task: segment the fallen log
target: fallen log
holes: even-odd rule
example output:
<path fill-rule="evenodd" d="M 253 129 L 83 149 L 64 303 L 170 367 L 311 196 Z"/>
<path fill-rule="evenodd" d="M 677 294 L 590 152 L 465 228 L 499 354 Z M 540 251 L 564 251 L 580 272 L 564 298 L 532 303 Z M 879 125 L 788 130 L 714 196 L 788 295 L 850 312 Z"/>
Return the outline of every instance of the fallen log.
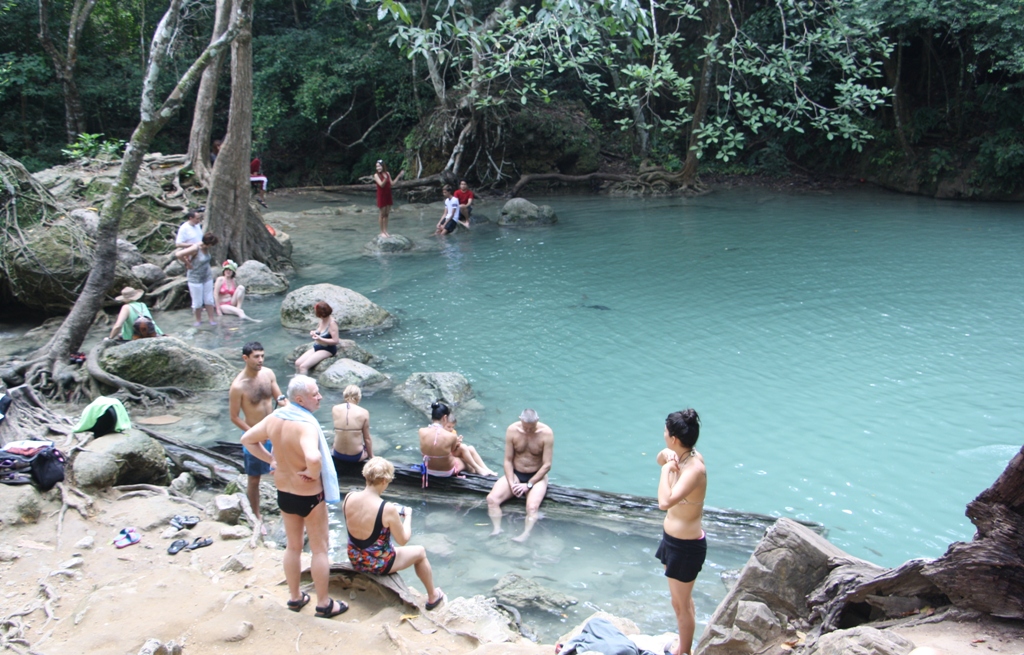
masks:
<path fill-rule="evenodd" d="M 516 197 L 523 188 L 531 183 L 541 181 L 553 181 L 569 183 L 578 183 L 591 182 L 596 180 L 626 182 L 637 179 L 633 176 L 629 175 L 594 172 L 590 174 L 573 176 L 560 174 L 532 174 L 522 175 L 519 180 L 513 187 L 510 193 L 511 197 Z"/>
<path fill-rule="evenodd" d="M 289 188 L 288 192 L 297 191 L 314 191 L 334 193 L 376 193 L 376 185 L 372 183 L 368 184 L 333 185 L 325 186 L 313 186 Z M 426 177 L 413 180 L 396 182 L 392 184 L 392 190 L 399 190 L 415 188 L 438 184 L 442 182 L 442 177 L 440 173 Z"/>

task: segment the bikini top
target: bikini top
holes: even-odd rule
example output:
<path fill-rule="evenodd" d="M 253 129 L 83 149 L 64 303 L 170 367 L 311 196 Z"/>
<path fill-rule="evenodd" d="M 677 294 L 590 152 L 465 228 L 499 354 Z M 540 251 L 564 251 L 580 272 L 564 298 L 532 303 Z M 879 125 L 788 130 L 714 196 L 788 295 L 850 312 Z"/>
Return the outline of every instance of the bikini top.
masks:
<path fill-rule="evenodd" d="M 334 430 L 337 431 L 353 431 L 362 432 L 362 427 L 352 428 L 347 427 L 343 428 L 339 428 L 335 427 Z M 346 426 L 348 423 L 349 413 L 350 407 L 350 403 L 346 401 L 346 415 L 345 420 Z"/>
<path fill-rule="evenodd" d="M 373 531 L 368 539 L 357 539 L 347 529 L 348 539 L 353 546 L 363 550 L 369 550 L 376 546 L 377 549 L 385 549 L 390 547 L 390 529 L 384 526 L 382 518 L 386 502 L 382 500 L 377 513 Z M 347 504 L 348 496 L 346 496 L 345 503 Z"/>
<path fill-rule="evenodd" d="M 702 506 L 704 503 L 704 501 L 688 501 L 685 497 L 676 504 L 685 505 Z M 695 450 L 691 448 L 690 454 L 680 462 L 680 467 L 685 460 L 692 458 L 695 454 Z"/>
<path fill-rule="evenodd" d="M 233 287 L 229 286 L 226 281 L 221 286 L 219 291 L 221 295 L 232 295 L 237 288 L 237 286 Z"/>

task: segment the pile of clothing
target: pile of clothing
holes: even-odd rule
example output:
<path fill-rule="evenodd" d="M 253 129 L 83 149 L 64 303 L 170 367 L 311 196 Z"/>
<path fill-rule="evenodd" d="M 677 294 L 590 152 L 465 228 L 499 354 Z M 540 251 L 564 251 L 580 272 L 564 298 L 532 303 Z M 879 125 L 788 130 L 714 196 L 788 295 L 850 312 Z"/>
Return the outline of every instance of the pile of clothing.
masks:
<path fill-rule="evenodd" d="M 9 443 L 0 449 L 0 483 L 12 485 L 35 484 L 41 491 L 48 491 L 65 478 L 65 457 L 55 446 L 53 441 L 33 440 L 22 440 Z"/>

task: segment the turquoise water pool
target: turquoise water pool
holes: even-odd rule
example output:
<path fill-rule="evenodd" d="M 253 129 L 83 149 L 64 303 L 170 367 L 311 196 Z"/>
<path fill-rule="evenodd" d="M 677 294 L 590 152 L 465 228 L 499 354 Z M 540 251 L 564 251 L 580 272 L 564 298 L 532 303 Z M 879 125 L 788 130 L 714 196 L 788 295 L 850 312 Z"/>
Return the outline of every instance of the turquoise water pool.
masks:
<path fill-rule="evenodd" d="M 398 328 L 356 340 L 386 360 L 380 368 L 398 382 L 414 371 L 460 371 L 470 380 L 485 411 L 461 417 L 459 428 L 494 468 L 500 464 L 504 430 L 525 406 L 535 407 L 557 436 L 552 479 L 559 484 L 654 495 L 665 414 L 694 406 L 704 419 L 699 449 L 708 463 L 710 505 L 821 522 L 833 543 L 860 557 L 885 565 L 940 555 L 951 541 L 971 539 L 973 530 L 963 507 L 994 480 L 1020 446 L 1024 257 L 1024 220 L 1019 206 L 946 202 L 874 192 L 782 196 L 756 190 L 728 190 L 698 199 L 533 198 L 556 208 L 560 221 L 555 227 L 513 230 L 487 226 L 442 240 L 429 236 L 440 209 L 396 210 L 390 231 L 412 237 L 422 249 L 408 255 L 377 258 L 361 254 L 377 227 L 372 208 L 360 214 L 280 216 L 270 219 L 293 235 L 298 268 L 292 287 L 325 281 L 355 289 L 399 316 Z M 518 560 L 514 567 L 556 579 L 558 589 L 571 594 L 582 570 L 611 571 L 634 586 L 613 596 L 664 594 L 662 614 L 632 617 L 654 630 L 671 628 L 667 592 L 637 536 L 596 534 L 541 521 L 541 536 L 560 540 Z M 306 336 L 280 329 L 279 298 L 251 299 L 246 309 L 264 324 L 230 323 L 194 334 L 198 345 L 237 348 L 251 338 L 261 339 L 280 378 L 289 372 L 282 357 Z M 415 459 L 415 429 L 427 420 L 385 392 L 366 398 L 379 453 L 401 462 Z M 740 565 L 747 555 L 713 549 L 697 611 L 705 620 L 725 591 L 716 573 Z M 462 575 L 462 565 L 439 563 L 447 592 L 486 593 L 503 570 Z M 271 208 L 288 211 L 353 203 L 353 199 L 275 198 Z M 196 439 L 223 438 L 234 433 L 224 412 L 194 429 Z M 558 564 L 587 539 L 602 545 L 585 563 Z M 597 606 L 609 593 L 576 592 Z M 502 203 L 493 200 L 479 211 L 496 217 Z M 486 522 L 479 507 L 466 522 Z M 165 319 L 186 326 L 184 313 Z M 334 391 L 324 404 L 341 401 Z"/>

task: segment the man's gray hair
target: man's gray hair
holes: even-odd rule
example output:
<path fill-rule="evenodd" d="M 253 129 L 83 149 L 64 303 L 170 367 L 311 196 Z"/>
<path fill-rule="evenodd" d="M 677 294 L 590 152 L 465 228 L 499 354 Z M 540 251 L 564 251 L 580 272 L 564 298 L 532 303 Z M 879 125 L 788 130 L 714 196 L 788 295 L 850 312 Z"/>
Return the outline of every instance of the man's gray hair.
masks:
<path fill-rule="evenodd" d="M 290 381 L 287 388 L 286 394 L 289 401 L 295 401 L 297 395 L 305 395 L 309 390 L 314 383 L 315 385 L 315 380 L 308 376 L 304 375 L 295 375 Z"/>
<path fill-rule="evenodd" d="M 539 417 L 537 413 L 534 409 L 527 408 L 523 410 L 519 417 L 520 421 L 527 423 L 535 423 L 539 421 Z"/>

